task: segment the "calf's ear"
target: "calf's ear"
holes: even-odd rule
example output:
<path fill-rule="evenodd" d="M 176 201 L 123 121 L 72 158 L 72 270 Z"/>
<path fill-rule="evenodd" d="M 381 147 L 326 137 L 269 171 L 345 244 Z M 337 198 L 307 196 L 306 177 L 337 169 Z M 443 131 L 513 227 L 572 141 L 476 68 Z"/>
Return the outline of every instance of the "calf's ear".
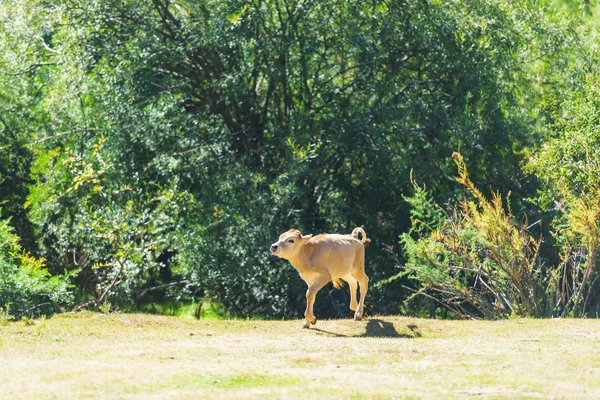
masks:
<path fill-rule="evenodd" d="M 304 235 L 300 238 L 304 241 L 309 239 L 314 235 L 310 234 L 308 235 Z"/>

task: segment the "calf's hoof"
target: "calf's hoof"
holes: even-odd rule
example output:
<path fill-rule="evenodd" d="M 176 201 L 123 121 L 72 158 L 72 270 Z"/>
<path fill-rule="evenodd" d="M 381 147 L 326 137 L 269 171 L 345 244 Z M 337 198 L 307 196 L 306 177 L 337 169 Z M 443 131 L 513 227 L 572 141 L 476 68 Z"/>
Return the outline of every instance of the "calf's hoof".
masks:
<path fill-rule="evenodd" d="M 361 315 L 357 313 L 355 313 L 354 317 L 354 321 L 358 321 L 362 320 L 362 315 Z"/>
<path fill-rule="evenodd" d="M 302 329 L 308 329 L 310 328 L 311 324 L 308 320 L 304 320 L 302 325 Z"/>

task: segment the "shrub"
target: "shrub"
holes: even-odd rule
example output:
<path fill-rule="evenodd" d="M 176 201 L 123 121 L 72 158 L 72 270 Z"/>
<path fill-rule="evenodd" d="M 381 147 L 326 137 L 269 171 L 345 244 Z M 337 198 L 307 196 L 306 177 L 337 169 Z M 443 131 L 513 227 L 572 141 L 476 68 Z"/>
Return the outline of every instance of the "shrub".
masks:
<path fill-rule="evenodd" d="M 542 289 L 545 279 L 539 267 L 538 257 L 539 241 L 530 236 L 524 223 L 518 225 L 509 209 L 505 210 L 500 193 L 493 193 L 490 201 L 471 182 L 462 155 L 454 153 L 453 158 L 458 167 L 457 181 L 465 187 L 472 200 L 464 199 L 458 205 L 451 207 L 443 219 L 440 211 L 427 211 L 423 204 L 433 208 L 433 203 L 428 197 L 426 191 L 415 184 L 415 196 L 406 200 L 413 205 L 411 233 L 402 234 L 401 241 L 407 256 L 406 273 L 421 285 L 414 295 L 424 295 L 462 317 L 499 319 L 510 315 L 542 317 L 544 313 Z"/>
<path fill-rule="evenodd" d="M 14 234 L 8 220 L 0 220 L 0 289 L 0 311 L 3 319 L 45 315 L 60 311 L 62 307 L 71 301 L 67 276 L 51 276 L 45 267 L 43 258 L 36 258 L 24 252 L 19 242 L 19 237 Z"/>
<path fill-rule="evenodd" d="M 532 158 L 528 166 L 531 171 L 543 184 L 539 199 L 540 207 L 554 215 L 552 223 L 554 229 L 553 233 L 561 261 L 558 269 L 562 272 L 555 275 L 556 299 L 555 314 L 559 316 L 584 316 L 600 309 L 600 299 L 596 285 L 600 277 L 598 258 L 600 254 L 600 164 L 600 132 L 598 128 L 600 119 L 600 77 L 591 74 L 585 76 L 579 84 L 580 89 L 565 97 L 560 107 L 553 110 L 554 123 L 551 127 L 551 135 L 542 147 Z M 600 50 L 596 49 L 596 60 L 599 56 Z"/>

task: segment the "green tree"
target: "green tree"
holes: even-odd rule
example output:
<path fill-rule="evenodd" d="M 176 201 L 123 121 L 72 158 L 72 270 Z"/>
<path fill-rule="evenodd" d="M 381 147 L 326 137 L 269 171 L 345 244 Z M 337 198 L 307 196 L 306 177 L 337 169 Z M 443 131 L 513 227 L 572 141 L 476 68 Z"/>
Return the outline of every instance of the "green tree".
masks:
<path fill-rule="evenodd" d="M 367 269 L 375 282 L 396 273 L 384 247 L 410 228 L 409 205 L 400 198 L 410 191 L 409 170 L 423 177 L 438 202 L 455 199 L 461 192 L 450 183 L 453 173 L 449 155 L 457 148 L 466 156 L 474 183 L 482 187 L 490 181 L 502 192 L 512 191 L 517 201 L 535 192 L 531 180 L 521 178 L 520 164 L 527 148 L 539 142 L 537 103 L 544 95 L 535 75 L 569 43 L 568 20 L 536 2 L 496 1 L 359 1 L 335 2 L 315 0 L 194 1 L 146 0 L 140 1 L 20 0 L 0 6 L 4 21 L 2 63 L 10 73 L 4 76 L 0 88 L 25 87 L 15 94 L 15 104 L 25 104 L 32 95 L 31 120 L 14 113 L 28 157 L 22 176 L 32 168 L 34 185 L 22 184 L 28 195 L 28 216 L 35 226 L 35 239 L 52 272 L 77 271 L 78 301 L 128 300 L 137 290 L 179 281 L 183 285 L 174 295 L 205 295 L 223 302 L 231 313 L 297 316 L 304 293 L 292 270 L 269 257 L 268 246 L 282 231 L 294 226 L 306 232 L 348 232 L 362 224 L 374 241 L 367 254 Z M 369 293 L 376 312 L 397 312 L 405 292 L 396 282 Z M 337 313 L 330 302 L 317 302 L 328 308 L 321 315 Z M 331 293 L 335 304 L 345 292 Z"/>

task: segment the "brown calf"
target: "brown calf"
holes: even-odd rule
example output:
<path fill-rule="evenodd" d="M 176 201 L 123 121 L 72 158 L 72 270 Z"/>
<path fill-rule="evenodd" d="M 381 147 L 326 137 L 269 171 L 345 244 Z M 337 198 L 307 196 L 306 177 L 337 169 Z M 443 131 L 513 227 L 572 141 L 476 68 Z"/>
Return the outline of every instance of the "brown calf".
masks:
<path fill-rule="evenodd" d="M 271 252 L 278 257 L 288 260 L 308 285 L 308 289 L 306 294 L 307 304 L 303 326 L 304 329 L 316 324 L 316 319 L 313 313 L 313 306 L 317 292 L 328 283 L 332 281 L 337 288 L 341 286 L 340 278 L 349 283 L 351 296 L 350 309 L 355 312 L 354 320 L 361 320 L 364 310 L 364 299 L 368 289 L 368 278 L 364 271 L 364 248 L 370 241 L 362 228 L 355 228 L 350 235 L 331 234 L 309 235 L 302 235 L 298 229 L 292 229 L 280 235 L 279 240 L 270 247 Z M 360 286 L 360 301 L 357 303 L 357 294 L 358 282 Z M 362 241 L 358 239 L 358 234 L 362 234 Z"/>

